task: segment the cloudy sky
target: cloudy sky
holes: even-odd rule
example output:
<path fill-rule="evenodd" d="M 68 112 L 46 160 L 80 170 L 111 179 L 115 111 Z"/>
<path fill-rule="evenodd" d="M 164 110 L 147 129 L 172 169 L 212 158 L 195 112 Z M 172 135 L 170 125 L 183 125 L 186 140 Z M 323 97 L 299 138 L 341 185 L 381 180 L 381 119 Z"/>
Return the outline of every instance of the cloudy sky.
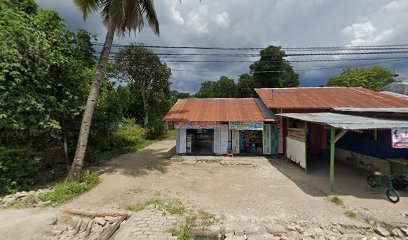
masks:
<path fill-rule="evenodd" d="M 233 47 L 265 47 L 271 44 L 287 47 L 344 46 L 403 44 L 408 43 L 408 0 L 402 0 L 240 0 L 183 0 L 180 4 L 179 0 L 156 0 L 155 5 L 160 24 L 161 35 L 156 37 L 147 26 L 141 33 L 133 34 L 128 37 L 115 39 L 114 44 L 125 44 L 133 42 L 139 42 L 149 45 L 178 46 Z M 196 92 L 203 81 L 217 79 L 222 75 L 237 79 L 240 74 L 248 72 L 250 63 L 223 62 L 221 63 L 167 63 L 173 69 L 172 88 L 181 91 Z M 408 80 L 408 60 L 383 60 L 378 59 L 369 61 L 350 61 L 293 63 L 294 69 L 299 73 L 302 86 L 317 86 L 325 83 L 327 79 L 340 73 L 342 67 L 351 66 L 364 67 L 374 63 L 386 66 L 399 73 L 398 80 Z M 98 37 L 98 42 L 103 42 L 106 31 L 97 12 L 84 21 L 80 12 L 74 5 L 72 0 L 36 0 L 42 8 L 56 10 L 61 14 L 69 28 L 74 31 L 80 28 L 85 29 Z M 408 52 L 396 55 L 356 56 L 342 57 L 347 59 L 354 58 L 364 58 L 408 57 Z M 320 56 L 289 57 L 289 60 L 335 59 L 340 57 Z M 189 56 L 181 58 L 192 60 L 218 60 L 213 57 Z M 213 51 L 183 50 L 189 53 L 216 53 Z M 256 60 L 256 58 L 231 58 L 220 58 L 230 60 Z M 162 52 L 171 52 L 172 50 L 156 50 Z"/>

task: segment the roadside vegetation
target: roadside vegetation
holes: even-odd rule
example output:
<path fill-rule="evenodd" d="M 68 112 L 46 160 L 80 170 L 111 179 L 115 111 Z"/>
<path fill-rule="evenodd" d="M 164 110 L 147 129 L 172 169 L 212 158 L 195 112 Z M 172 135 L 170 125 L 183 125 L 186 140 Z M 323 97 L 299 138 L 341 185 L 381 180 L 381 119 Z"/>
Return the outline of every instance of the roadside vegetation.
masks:
<path fill-rule="evenodd" d="M 95 49 L 92 42 L 99 41 L 93 35 L 83 30 L 72 32 L 66 27 L 62 18 L 55 11 L 40 9 L 34 0 L 18 1 L 5 0 L 0 2 L 0 38 L 4 40 L 0 42 L 0 51 L 0 84 L 0 197 L 6 195 L 51 185 L 62 180 L 66 177 L 74 158 L 81 122 L 92 81 L 96 71 Z M 151 97 L 143 101 L 141 88 L 133 82 L 124 80 L 114 61 L 109 61 L 100 84 L 99 96 L 93 116 L 84 164 L 85 168 L 125 153 L 133 152 L 143 148 L 153 141 L 170 137 L 172 133 L 166 133 L 163 127 L 162 119 L 164 115 L 178 98 L 184 96 L 176 91 L 170 91 L 170 69 L 166 68 L 167 74 L 160 78 L 160 86 L 150 85 Z M 145 122 L 147 114 L 149 121 Z"/>
<path fill-rule="evenodd" d="M 56 185 L 52 190 L 52 191 L 44 194 L 39 197 L 42 201 L 46 202 L 50 202 L 52 204 L 59 204 L 74 198 L 79 195 L 90 190 L 97 185 L 100 181 L 99 176 L 92 172 L 86 171 L 81 182 L 71 182 L 69 183 Z"/>
<path fill-rule="evenodd" d="M 182 215 L 185 213 L 186 209 L 185 207 L 180 200 L 174 199 L 170 200 L 158 199 L 152 199 L 146 201 L 126 206 L 125 208 L 130 211 L 138 212 L 143 210 L 150 206 L 151 206 L 161 211 L 165 211 L 171 214 L 172 215 Z"/>

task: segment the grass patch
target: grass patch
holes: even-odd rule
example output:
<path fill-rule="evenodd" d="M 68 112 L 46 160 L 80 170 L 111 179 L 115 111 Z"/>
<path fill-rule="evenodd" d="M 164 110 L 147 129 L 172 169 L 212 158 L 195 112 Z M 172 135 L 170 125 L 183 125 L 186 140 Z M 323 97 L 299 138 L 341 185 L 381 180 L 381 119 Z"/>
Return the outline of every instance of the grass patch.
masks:
<path fill-rule="evenodd" d="M 178 200 L 170 200 L 156 199 L 152 199 L 147 201 L 139 203 L 126 206 L 127 210 L 136 212 L 144 210 L 146 207 L 150 206 L 154 206 L 154 207 L 159 209 L 160 210 L 165 211 L 173 215 L 180 215 L 184 214 L 186 210 L 184 205 Z"/>
<path fill-rule="evenodd" d="M 81 194 L 90 190 L 100 182 L 99 176 L 94 173 L 87 171 L 84 174 L 82 182 L 76 183 L 78 182 L 73 182 L 65 184 L 60 184 L 55 186 L 52 191 L 44 194 L 39 197 L 43 202 L 49 201 L 54 204 L 58 204 L 64 202 L 80 195 Z"/>
<path fill-rule="evenodd" d="M 171 140 L 176 139 L 176 130 L 174 129 L 172 130 L 168 130 L 163 136 L 158 139 L 160 140 Z"/>
<path fill-rule="evenodd" d="M 344 206 L 344 204 L 342 200 L 342 198 L 341 200 L 338 196 L 334 196 L 330 198 L 329 201 L 335 204 L 340 206 Z"/>
<path fill-rule="evenodd" d="M 357 214 L 355 212 L 348 210 L 344 212 L 345 216 L 346 216 L 353 219 L 357 218 Z"/>
<path fill-rule="evenodd" d="M 200 221 L 202 225 L 206 226 L 210 226 L 215 224 L 219 221 L 218 220 L 215 215 L 203 209 L 199 209 L 201 210 L 198 210 L 198 218 Z"/>

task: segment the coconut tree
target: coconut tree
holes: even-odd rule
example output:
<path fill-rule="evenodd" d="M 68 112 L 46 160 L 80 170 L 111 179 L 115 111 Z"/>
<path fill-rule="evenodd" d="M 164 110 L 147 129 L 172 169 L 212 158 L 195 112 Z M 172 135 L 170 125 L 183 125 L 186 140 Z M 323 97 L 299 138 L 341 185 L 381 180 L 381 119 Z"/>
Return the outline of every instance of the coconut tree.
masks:
<path fill-rule="evenodd" d="M 85 20 L 91 13 L 101 9 L 101 13 L 103 22 L 107 29 L 106 38 L 96 68 L 95 76 L 92 83 L 87 101 L 85 110 L 82 121 L 75 155 L 71 168 L 67 177 L 67 181 L 80 181 L 84 162 L 84 158 L 87 146 L 89 133 L 93 114 L 97 100 L 101 80 L 103 79 L 105 68 L 111 49 L 115 33 L 119 36 L 124 36 L 126 32 L 136 31 L 140 32 L 143 27 L 146 20 L 156 35 L 159 35 L 159 24 L 154 7 L 153 0 L 73 0 L 77 7 L 82 11 Z"/>

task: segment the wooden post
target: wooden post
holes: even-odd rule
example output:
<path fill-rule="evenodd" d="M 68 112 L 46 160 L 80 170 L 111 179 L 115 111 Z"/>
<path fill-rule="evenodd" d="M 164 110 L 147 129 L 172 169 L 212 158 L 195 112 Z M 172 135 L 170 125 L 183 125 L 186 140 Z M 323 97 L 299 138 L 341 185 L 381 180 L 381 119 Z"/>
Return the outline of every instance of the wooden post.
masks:
<path fill-rule="evenodd" d="M 330 191 L 333 192 L 334 192 L 334 166 L 335 148 L 335 128 L 331 127 L 330 147 Z"/>

